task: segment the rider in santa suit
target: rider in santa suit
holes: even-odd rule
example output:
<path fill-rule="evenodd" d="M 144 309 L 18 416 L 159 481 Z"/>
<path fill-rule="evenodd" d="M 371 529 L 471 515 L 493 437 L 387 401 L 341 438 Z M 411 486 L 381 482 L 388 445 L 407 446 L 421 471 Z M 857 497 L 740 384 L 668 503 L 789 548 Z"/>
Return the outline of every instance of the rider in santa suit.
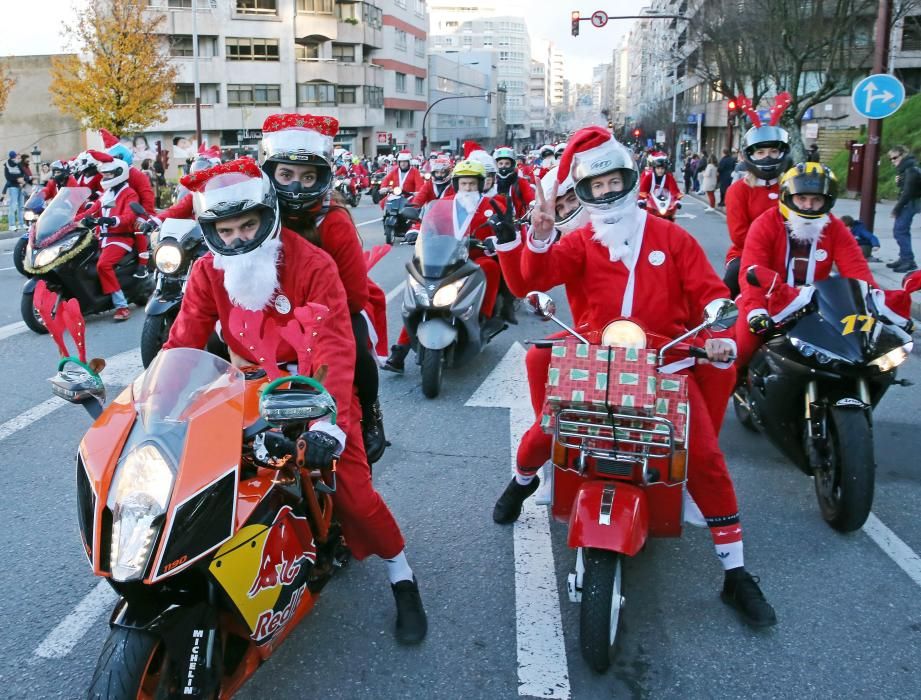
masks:
<path fill-rule="evenodd" d="M 669 163 L 667 155 L 660 153 L 656 153 L 649 158 L 652 168 L 648 171 L 644 171 L 640 178 L 639 193 L 638 197 L 642 201 L 652 196 L 657 196 L 663 192 L 668 191 L 673 200 L 679 200 L 682 196 L 674 177 L 668 170 Z"/>
<path fill-rule="evenodd" d="M 401 151 L 397 157 L 397 165 L 387 175 L 381 183 L 379 191 L 383 194 L 388 194 L 393 188 L 400 187 L 406 196 L 410 197 L 423 188 L 424 181 L 418 169 L 411 166 L 412 154 L 408 151 Z M 386 206 L 386 196 L 379 201 L 382 209 Z"/>
<path fill-rule="evenodd" d="M 672 338 L 699 324 L 705 305 L 728 294 L 694 237 L 672 222 L 651 216 L 636 206 L 638 175 L 632 154 L 601 127 L 588 127 L 577 132 L 569 141 L 556 178 L 562 183 L 571 172 L 577 196 L 590 215 L 590 223 L 552 245 L 556 188 L 546 200 L 538 189 L 538 203 L 525 244 L 516 238 L 500 237 L 500 257 L 515 254 L 507 248 L 524 247 L 520 254 L 521 279 L 534 289 L 547 290 L 561 284 L 580 290 L 589 304 L 584 316 L 591 329 L 600 329 L 617 317 L 631 317 L 650 332 Z M 705 517 L 718 556 L 726 573 L 721 596 L 752 626 L 775 625 L 776 617 L 754 578 L 744 568 L 742 533 L 734 488 L 718 442 L 711 411 L 703 394 L 708 385 L 697 376 L 696 367 L 687 370 L 690 407 L 688 490 Z M 523 501 L 538 488 L 537 469 L 518 464 L 517 472 L 495 505 L 493 517 L 497 523 L 512 523 L 520 514 Z M 704 345 L 711 362 L 728 367 L 735 349 L 732 340 L 709 336 Z"/>
<path fill-rule="evenodd" d="M 421 208 L 429 202 L 438 199 L 450 199 L 455 195 L 452 183 L 452 167 L 451 162 L 447 157 L 439 156 L 431 162 L 431 178 L 425 182 L 421 189 L 416 193 L 410 202 L 410 207 Z"/>
<path fill-rule="evenodd" d="M 419 643 L 426 635 L 427 623 L 416 581 L 405 555 L 403 535 L 390 511 L 372 484 L 358 424 L 358 399 L 353 387 L 355 345 L 345 293 L 331 257 L 282 225 L 275 188 L 253 159 L 240 159 L 182 178 L 182 183 L 194 193 L 195 209 L 210 253 L 197 260 L 191 270 L 182 306 L 164 349 L 180 347 L 203 348 L 217 321 L 226 329 L 231 327 L 232 308 L 258 312 L 282 325 L 294 318 L 295 309 L 312 303 L 327 307 L 311 348 L 313 368 L 327 365 L 326 387 L 337 403 L 337 422 L 314 421 L 307 433 L 307 468 L 327 468 L 337 455 L 337 488 L 332 500 L 351 552 L 359 560 L 373 554 L 385 559 L 397 609 L 396 637 L 402 643 Z M 229 350 L 239 363 L 258 363 L 259 359 L 233 332 L 224 334 Z M 279 341 L 277 357 L 280 362 L 297 361 L 297 351 L 285 341 Z"/>
<path fill-rule="evenodd" d="M 534 200 L 534 188 L 520 176 L 516 164 L 514 151 L 509 147 L 503 146 L 496 149 L 493 154 L 497 171 L 497 193 L 503 196 L 510 197 L 514 206 L 515 217 L 520 219 L 526 215 L 531 204 Z"/>
<path fill-rule="evenodd" d="M 42 190 L 42 195 L 45 202 L 49 203 L 56 195 L 60 188 L 67 187 L 78 187 L 77 181 L 71 173 L 66 161 L 55 160 L 51 165 L 51 171 L 52 175 L 48 180 Z"/>

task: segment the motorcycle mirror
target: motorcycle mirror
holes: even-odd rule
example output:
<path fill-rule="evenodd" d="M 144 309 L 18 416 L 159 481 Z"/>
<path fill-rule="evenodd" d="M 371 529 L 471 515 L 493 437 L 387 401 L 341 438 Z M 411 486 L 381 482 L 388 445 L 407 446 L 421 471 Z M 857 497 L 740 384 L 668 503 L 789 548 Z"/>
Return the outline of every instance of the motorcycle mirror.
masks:
<path fill-rule="evenodd" d="M 704 323 L 706 327 L 720 331 L 729 329 L 736 323 L 738 316 L 738 309 L 735 303 L 729 299 L 715 299 L 706 305 L 704 312 Z"/>
<path fill-rule="evenodd" d="M 276 390 L 270 393 L 263 393 L 260 399 L 260 415 L 269 424 L 276 427 L 281 427 L 327 417 L 335 413 L 336 403 L 328 393 L 294 388 L 294 389 Z"/>
<path fill-rule="evenodd" d="M 147 218 L 147 213 L 143 206 L 136 202 L 130 202 L 129 207 L 133 213 L 137 216 L 143 217 Z"/>
<path fill-rule="evenodd" d="M 532 291 L 526 295 L 526 301 L 534 314 L 543 320 L 549 320 L 556 314 L 556 306 L 554 300 L 544 292 Z"/>

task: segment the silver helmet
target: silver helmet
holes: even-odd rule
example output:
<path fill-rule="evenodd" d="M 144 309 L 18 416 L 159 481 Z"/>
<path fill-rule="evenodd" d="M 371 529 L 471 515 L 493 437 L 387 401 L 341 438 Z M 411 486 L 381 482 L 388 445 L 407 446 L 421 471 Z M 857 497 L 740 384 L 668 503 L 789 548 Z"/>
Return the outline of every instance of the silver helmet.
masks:
<path fill-rule="evenodd" d="M 606 141 L 585 151 L 577 152 L 573 155 L 570 174 L 575 185 L 575 192 L 580 201 L 588 207 L 600 210 L 609 210 L 622 207 L 626 203 L 630 206 L 635 206 L 636 194 L 639 182 L 639 174 L 631 152 L 612 137 Z M 623 180 L 622 188 L 617 191 L 609 191 L 600 195 L 593 194 L 592 181 L 596 178 L 619 171 Z"/>

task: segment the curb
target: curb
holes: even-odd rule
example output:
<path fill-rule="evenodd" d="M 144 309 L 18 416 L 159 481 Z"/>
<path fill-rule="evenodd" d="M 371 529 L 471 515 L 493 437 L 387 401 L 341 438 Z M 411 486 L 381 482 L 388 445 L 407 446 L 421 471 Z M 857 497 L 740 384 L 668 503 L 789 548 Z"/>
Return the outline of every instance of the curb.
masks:
<path fill-rule="evenodd" d="M 868 263 L 875 277 L 892 283 L 889 288 L 896 288 L 900 286 L 902 277 L 895 273 L 890 272 L 882 263 Z M 913 298 L 911 308 L 912 317 L 919 326 L 921 326 L 921 302 Z M 685 197 L 691 197 L 697 201 L 708 207 L 709 203 L 705 197 L 692 193 L 686 193 Z M 726 218 L 726 213 L 724 209 L 716 208 L 714 211 Z"/>

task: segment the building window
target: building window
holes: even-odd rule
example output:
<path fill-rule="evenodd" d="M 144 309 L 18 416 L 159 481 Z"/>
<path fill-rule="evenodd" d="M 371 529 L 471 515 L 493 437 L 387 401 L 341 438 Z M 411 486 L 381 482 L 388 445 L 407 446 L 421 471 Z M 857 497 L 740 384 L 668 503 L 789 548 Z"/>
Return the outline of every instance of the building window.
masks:
<path fill-rule="evenodd" d="M 227 60 L 279 61 L 279 44 L 277 39 L 249 38 L 240 38 L 228 37 L 226 40 Z"/>
<path fill-rule="evenodd" d="M 178 35 L 169 37 L 169 55 L 172 57 L 193 57 L 193 43 L 192 36 L 186 35 Z"/>
<path fill-rule="evenodd" d="M 355 86 L 336 86 L 336 98 L 337 104 L 356 104 L 357 102 L 356 98 L 357 90 Z"/>
<path fill-rule="evenodd" d="M 173 105 L 194 105 L 195 101 L 194 90 L 194 84 L 190 83 L 174 84 Z M 203 105 L 208 105 L 219 104 L 220 100 L 220 87 L 218 84 L 200 83 L 200 89 L 201 101 Z"/>
<path fill-rule="evenodd" d="M 242 14 L 252 14 L 277 15 L 277 0 L 236 0 L 236 12 Z"/>
<path fill-rule="evenodd" d="M 356 62 L 355 45 L 351 44 L 332 44 L 332 58 L 339 62 L 343 62 L 352 63 Z"/>
<path fill-rule="evenodd" d="M 362 6 L 362 20 L 365 24 L 374 29 L 381 29 L 383 25 L 382 20 L 383 13 L 381 8 L 363 1 Z"/>
<path fill-rule="evenodd" d="M 306 44 L 295 44 L 295 58 L 298 60 L 314 60 L 319 59 L 319 44 L 315 42 L 310 42 Z"/>
<path fill-rule="evenodd" d="M 395 38 L 394 40 L 395 48 L 399 50 L 405 51 L 407 47 L 407 33 L 403 30 L 399 29 L 395 29 Z"/>
<path fill-rule="evenodd" d="M 336 15 L 338 20 L 343 21 L 349 21 L 354 24 L 358 24 L 358 17 L 359 9 L 355 3 L 336 3 Z"/>
<path fill-rule="evenodd" d="M 192 0 L 168 0 L 167 5 L 167 9 L 192 9 Z M 148 0 L 148 5 L 155 5 L 155 0 Z"/>
<path fill-rule="evenodd" d="M 414 0 L 414 11 L 417 16 L 421 17 L 425 16 L 425 0 Z"/>
<path fill-rule="evenodd" d="M 395 118 L 396 128 L 413 128 L 413 112 L 409 110 L 395 110 Z"/>
<path fill-rule="evenodd" d="M 333 0 L 297 0 L 297 11 L 300 13 L 327 14 L 333 14 Z"/>
<path fill-rule="evenodd" d="M 406 0 L 395 0 L 395 2 L 396 6 L 402 8 L 402 9 L 406 9 L 407 5 Z"/>
<path fill-rule="evenodd" d="M 406 93 L 406 74 L 397 72 L 395 74 L 395 88 L 397 92 Z"/>
<path fill-rule="evenodd" d="M 921 16 L 910 16 L 905 18 L 902 30 L 902 40 L 901 49 L 904 51 L 916 51 L 921 50 Z"/>
<path fill-rule="evenodd" d="M 320 82 L 314 83 L 298 84 L 297 89 L 297 100 L 299 105 L 332 106 L 336 105 L 336 86 L 330 83 Z"/>
<path fill-rule="evenodd" d="M 382 108 L 384 96 L 383 93 L 383 88 L 380 87 L 364 86 L 364 104 L 369 107 L 374 108 Z"/>
<path fill-rule="evenodd" d="M 426 44 L 426 40 L 415 36 L 414 44 L 415 50 L 415 55 L 418 57 L 425 57 Z"/>
<path fill-rule="evenodd" d="M 424 95 L 424 83 L 425 83 L 424 79 L 420 77 L 415 77 L 415 95 Z"/>
<path fill-rule="evenodd" d="M 233 106 L 280 106 L 280 85 L 258 84 L 249 85 L 237 84 L 228 84 L 227 89 L 228 105 Z"/>

